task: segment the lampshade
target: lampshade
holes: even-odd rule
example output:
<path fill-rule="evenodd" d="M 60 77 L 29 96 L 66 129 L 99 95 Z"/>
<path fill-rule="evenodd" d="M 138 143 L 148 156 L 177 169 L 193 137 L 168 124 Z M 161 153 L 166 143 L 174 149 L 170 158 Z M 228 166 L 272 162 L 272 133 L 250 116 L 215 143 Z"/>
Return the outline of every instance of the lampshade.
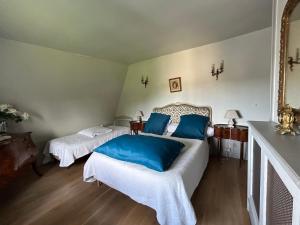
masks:
<path fill-rule="evenodd" d="M 136 112 L 137 117 L 138 116 L 142 116 L 143 118 L 144 114 L 143 111 L 140 110 Z"/>
<path fill-rule="evenodd" d="M 144 115 L 143 111 L 140 110 L 136 112 L 137 120 L 138 121 L 142 122 L 142 119 Z"/>
<path fill-rule="evenodd" d="M 237 110 L 227 110 L 225 116 L 226 119 L 236 119 L 240 118 L 239 114 L 238 114 Z"/>

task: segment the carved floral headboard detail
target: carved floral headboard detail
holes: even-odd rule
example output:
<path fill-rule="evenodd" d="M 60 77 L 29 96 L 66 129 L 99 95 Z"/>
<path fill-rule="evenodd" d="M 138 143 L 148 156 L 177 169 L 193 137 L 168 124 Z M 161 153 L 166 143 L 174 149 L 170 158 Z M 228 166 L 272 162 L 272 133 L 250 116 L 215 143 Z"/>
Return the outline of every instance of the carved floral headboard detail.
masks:
<path fill-rule="evenodd" d="M 212 112 L 211 107 L 207 106 L 195 106 L 190 104 L 184 103 L 173 103 L 175 104 L 171 104 L 161 107 L 157 107 L 153 109 L 153 112 L 161 113 L 166 114 L 171 116 L 171 119 L 173 123 L 179 123 L 181 114 L 182 115 L 192 114 L 196 114 L 209 117 L 211 122 L 212 116 Z"/>

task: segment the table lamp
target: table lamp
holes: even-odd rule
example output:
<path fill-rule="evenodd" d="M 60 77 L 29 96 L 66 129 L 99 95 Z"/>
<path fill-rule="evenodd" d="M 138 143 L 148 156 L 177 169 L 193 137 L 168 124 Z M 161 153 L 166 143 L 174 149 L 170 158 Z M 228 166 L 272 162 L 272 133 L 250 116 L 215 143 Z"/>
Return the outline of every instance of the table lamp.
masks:
<path fill-rule="evenodd" d="M 228 127 L 233 128 L 235 125 L 235 119 L 241 118 L 240 117 L 237 111 L 238 110 L 227 110 L 225 116 L 226 119 L 230 119 L 228 121 Z"/>
<path fill-rule="evenodd" d="M 144 115 L 143 111 L 140 110 L 136 112 L 137 117 L 138 121 L 142 122 L 142 118 Z"/>

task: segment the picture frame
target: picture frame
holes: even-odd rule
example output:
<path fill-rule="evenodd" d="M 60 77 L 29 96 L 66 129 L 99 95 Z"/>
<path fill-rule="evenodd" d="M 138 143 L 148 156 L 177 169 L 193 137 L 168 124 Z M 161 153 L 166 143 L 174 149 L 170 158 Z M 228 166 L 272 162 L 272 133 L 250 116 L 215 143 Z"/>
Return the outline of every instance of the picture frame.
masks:
<path fill-rule="evenodd" d="M 175 77 L 177 78 L 173 78 L 169 79 L 169 85 L 170 91 L 171 93 L 175 92 L 179 92 L 182 91 L 181 77 Z"/>

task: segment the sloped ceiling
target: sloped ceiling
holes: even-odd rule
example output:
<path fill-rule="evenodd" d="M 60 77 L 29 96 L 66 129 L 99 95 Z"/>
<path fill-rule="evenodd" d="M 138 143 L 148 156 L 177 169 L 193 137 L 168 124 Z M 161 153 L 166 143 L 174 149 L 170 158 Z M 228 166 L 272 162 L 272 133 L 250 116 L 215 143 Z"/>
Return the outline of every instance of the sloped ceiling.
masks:
<path fill-rule="evenodd" d="M 131 63 L 158 56 L 218 41 L 267 27 L 271 26 L 272 0 L 0 0 L 0 36 L 6 38 L 57 49 L 127 63 Z"/>

